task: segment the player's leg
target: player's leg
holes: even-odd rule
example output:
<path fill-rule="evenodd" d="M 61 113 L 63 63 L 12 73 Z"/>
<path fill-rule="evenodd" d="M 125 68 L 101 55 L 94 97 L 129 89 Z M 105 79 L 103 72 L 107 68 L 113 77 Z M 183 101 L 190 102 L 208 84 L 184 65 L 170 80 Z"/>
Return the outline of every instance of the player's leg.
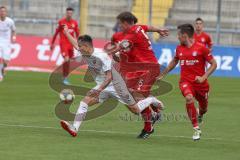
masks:
<path fill-rule="evenodd" d="M 70 60 L 73 56 L 73 50 L 71 46 L 70 47 L 65 45 L 61 45 L 61 53 L 64 59 L 63 66 L 62 64 L 63 69 L 62 67 L 63 71 L 62 69 L 63 75 L 63 83 L 67 85 L 69 85 L 70 84 L 67 78 L 68 78 L 70 67 Z"/>
<path fill-rule="evenodd" d="M 92 106 L 98 103 L 99 103 L 99 102 L 98 98 L 94 97 L 86 96 L 80 103 L 79 107 L 76 113 L 73 124 L 72 125 L 68 122 L 67 121 L 63 121 L 63 120 L 60 122 L 63 129 L 65 129 L 68 133 L 74 137 L 76 137 L 80 126 L 84 120 L 88 110 L 89 105 L 90 106 Z"/>
<path fill-rule="evenodd" d="M 3 49 L 1 44 L 0 46 L 0 83 L 3 79 L 3 70 L 4 66 L 3 61 Z"/>
<path fill-rule="evenodd" d="M 203 119 L 203 115 L 206 114 L 206 113 L 208 109 L 208 98 L 209 90 L 207 89 L 205 90 L 200 90 L 196 91 L 196 95 L 195 97 L 198 102 L 199 106 L 198 122 L 201 123 L 202 123 Z"/>
<path fill-rule="evenodd" d="M 192 136 L 193 140 L 198 140 L 200 139 L 201 131 L 198 124 L 197 115 L 197 111 L 194 104 L 194 95 L 195 95 L 192 85 L 189 83 L 181 83 L 180 85 L 180 89 L 185 99 L 186 103 L 186 108 L 188 116 L 192 124 L 194 131 L 193 138 Z"/>
<path fill-rule="evenodd" d="M 9 44 L 2 44 L 0 47 L 0 73 L 1 71 L 0 76 L 0 81 L 2 81 L 5 74 L 5 69 L 7 66 L 11 58 L 11 45 Z"/>
<path fill-rule="evenodd" d="M 65 85 L 69 85 L 70 84 L 67 78 L 68 78 L 69 72 L 70 60 L 71 59 L 67 56 L 64 57 L 63 70 L 63 82 Z"/>
<path fill-rule="evenodd" d="M 128 80 L 127 85 L 119 73 L 114 73 L 116 72 L 113 67 L 112 71 L 113 75 L 113 85 L 116 92 L 120 97 L 125 104 L 127 104 L 131 112 L 136 113 L 134 114 L 139 114 L 152 104 L 155 104 L 157 108 L 158 107 L 162 107 L 162 102 L 160 102 L 157 98 L 150 96 L 152 97 L 147 97 L 134 89 L 130 91 L 129 92 L 129 88 L 133 88 L 129 81 Z"/>
<path fill-rule="evenodd" d="M 79 107 L 76 113 L 76 115 L 74 120 L 73 125 L 77 131 L 78 131 L 81 124 L 83 120 L 84 120 L 88 110 L 88 107 L 92 106 L 98 103 L 99 103 L 99 99 L 95 97 L 86 96 L 80 103 Z"/>
<path fill-rule="evenodd" d="M 159 74 L 159 67 L 158 65 L 148 66 L 148 72 L 145 72 L 136 79 L 139 80 L 131 85 L 133 89 L 134 90 L 144 96 L 144 98 L 147 97 L 146 99 L 138 101 L 137 105 L 140 106 L 144 105 L 147 106 L 145 105 L 149 106 L 141 112 L 141 114 L 144 120 L 144 128 L 139 135 L 138 138 L 148 138 L 150 134 L 152 134 L 154 131 L 153 125 L 160 117 L 160 110 L 164 109 L 162 108 L 164 107 L 162 102 L 158 100 L 154 97 L 149 97 L 151 89 L 156 80 L 156 78 Z M 138 96 L 135 96 L 136 100 Z"/>
<path fill-rule="evenodd" d="M 128 105 L 129 110 L 134 113 L 137 114 L 141 113 L 144 118 L 143 119 L 145 120 L 144 124 L 144 128 L 143 130 L 145 135 L 149 135 L 147 137 L 152 133 L 152 124 L 149 120 L 152 114 L 151 113 L 151 109 L 147 107 L 149 107 L 149 105 L 155 102 L 157 103 L 158 102 L 157 99 L 150 97 L 145 99 L 144 95 L 143 97 L 139 96 L 143 99 L 136 103 L 137 102 L 131 93 L 130 94 L 129 88 L 131 88 L 132 84 L 135 85 L 138 80 L 136 82 L 136 80 L 125 82 L 121 75 L 119 73 L 115 68 L 116 67 L 112 67 L 113 83 L 114 89 L 115 87 L 116 92 L 121 98 L 124 102 L 124 103 Z"/>
<path fill-rule="evenodd" d="M 77 132 L 78 132 L 80 127 L 86 116 L 88 109 L 88 107 L 92 106 L 99 103 L 102 103 L 111 97 L 111 91 L 115 91 L 113 87 L 114 86 L 108 86 L 101 92 L 100 92 L 99 96 L 95 97 L 91 96 L 85 96 L 81 102 L 80 101 L 80 105 L 76 113 L 75 119 L 74 120 L 73 125 L 65 121 L 61 121 L 61 123 L 62 127 L 70 133 L 73 137 L 77 136 Z M 92 89 L 98 89 L 99 86 L 97 86 Z"/>
<path fill-rule="evenodd" d="M 150 106 L 153 105 L 155 109 L 156 108 L 159 108 L 159 110 L 163 108 L 163 103 L 156 98 L 151 96 L 147 97 L 150 94 L 142 94 L 138 92 L 134 92 L 132 93 L 137 102 L 137 103 L 133 105 L 128 106 L 131 111 L 138 114 L 140 113 L 144 121 L 144 127 L 141 132 L 137 137 L 138 138 L 145 139 L 149 137 L 154 131 L 153 124 L 153 120 L 155 124 L 155 120 L 157 113 L 154 112 Z"/>
<path fill-rule="evenodd" d="M 130 90 L 134 98 L 138 103 L 134 104 L 136 105 L 128 106 L 131 108 L 132 112 L 137 113 L 145 112 L 144 110 L 152 104 L 154 105 L 152 106 L 160 109 L 163 109 L 163 105 L 161 101 L 160 101 L 156 98 L 152 96 L 148 96 L 150 95 L 151 88 L 153 85 L 159 72 L 158 71 L 155 75 L 153 71 L 151 75 L 149 71 L 145 71 L 143 72 L 139 72 L 133 73 L 127 81 L 126 84 L 127 86 Z M 158 70 L 158 65 L 157 68 Z M 148 112 L 150 111 L 145 111 Z"/>
<path fill-rule="evenodd" d="M 138 102 L 132 105 L 128 105 L 128 107 L 130 110 L 132 112 L 136 114 L 139 114 L 144 112 L 144 110 L 148 108 L 148 106 L 149 108 L 152 103 L 153 105 L 153 106 L 161 110 L 164 108 L 163 105 L 163 103 L 155 97 L 149 96 L 150 97 L 145 97 L 143 96 L 141 100 L 138 100 Z M 134 98 L 136 98 L 135 96 Z M 138 97 L 139 99 L 139 96 Z"/>

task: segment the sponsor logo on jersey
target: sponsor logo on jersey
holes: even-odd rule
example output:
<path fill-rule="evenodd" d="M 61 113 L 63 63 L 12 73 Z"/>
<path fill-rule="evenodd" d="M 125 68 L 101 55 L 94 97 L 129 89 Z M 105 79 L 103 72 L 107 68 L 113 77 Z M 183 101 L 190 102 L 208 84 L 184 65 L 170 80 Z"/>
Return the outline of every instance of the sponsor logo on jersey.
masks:
<path fill-rule="evenodd" d="M 195 50 L 192 54 L 192 56 L 197 56 L 197 52 Z"/>
<path fill-rule="evenodd" d="M 180 64 L 181 66 L 184 65 L 184 60 L 180 60 Z"/>
<path fill-rule="evenodd" d="M 186 60 L 186 63 L 185 64 L 189 66 L 195 65 L 195 64 L 199 62 L 199 60 Z"/>

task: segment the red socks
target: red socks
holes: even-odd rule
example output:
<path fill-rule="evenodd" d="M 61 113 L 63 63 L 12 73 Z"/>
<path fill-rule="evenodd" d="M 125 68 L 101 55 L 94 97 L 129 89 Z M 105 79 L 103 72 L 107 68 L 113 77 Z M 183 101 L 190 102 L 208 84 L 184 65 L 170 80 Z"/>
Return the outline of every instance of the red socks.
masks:
<path fill-rule="evenodd" d="M 66 62 L 64 62 L 63 65 L 63 77 L 66 78 L 68 76 L 69 72 L 70 62 L 68 61 Z"/>
<path fill-rule="evenodd" d="M 141 112 L 141 114 L 144 120 L 144 130 L 148 132 L 151 132 L 152 130 L 152 123 L 151 119 L 152 115 L 152 112 L 149 106 L 148 108 L 147 108 Z"/>
<path fill-rule="evenodd" d="M 197 127 L 198 127 L 197 115 L 197 111 L 194 105 L 194 103 L 189 103 L 191 104 L 186 104 L 186 107 L 189 119 L 190 119 L 194 128 Z"/>
<path fill-rule="evenodd" d="M 204 115 L 207 111 L 208 102 L 206 100 L 204 101 L 199 102 L 199 114 L 200 116 Z"/>

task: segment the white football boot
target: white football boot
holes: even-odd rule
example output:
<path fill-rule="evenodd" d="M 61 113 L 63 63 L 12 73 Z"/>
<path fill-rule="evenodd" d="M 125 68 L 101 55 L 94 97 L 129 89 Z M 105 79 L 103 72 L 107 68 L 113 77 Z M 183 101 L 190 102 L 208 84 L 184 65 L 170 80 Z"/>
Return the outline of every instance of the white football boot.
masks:
<path fill-rule="evenodd" d="M 194 128 L 194 132 L 192 138 L 194 141 L 199 140 L 200 140 L 201 134 L 201 130 L 198 128 Z"/>

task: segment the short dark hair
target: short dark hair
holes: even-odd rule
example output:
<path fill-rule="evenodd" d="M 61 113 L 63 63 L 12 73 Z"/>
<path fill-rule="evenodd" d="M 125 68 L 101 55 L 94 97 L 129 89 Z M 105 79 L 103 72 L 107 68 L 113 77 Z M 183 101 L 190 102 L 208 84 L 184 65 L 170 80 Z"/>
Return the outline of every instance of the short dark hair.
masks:
<path fill-rule="evenodd" d="M 8 9 L 4 6 L 0 6 L 0 9 Z"/>
<path fill-rule="evenodd" d="M 196 18 L 195 22 L 199 21 L 204 22 L 202 18 L 198 17 L 199 18 Z"/>
<path fill-rule="evenodd" d="M 185 34 L 186 33 L 189 37 L 193 37 L 194 32 L 194 28 L 192 24 L 184 24 L 180 25 L 176 28 L 180 30 L 180 33 Z"/>
<path fill-rule="evenodd" d="M 91 37 L 92 36 L 86 35 L 82 35 L 78 37 L 78 43 L 84 42 L 90 44 L 88 45 L 93 46 L 93 41 Z"/>
<path fill-rule="evenodd" d="M 139 21 L 138 20 L 135 15 L 134 15 L 130 12 L 124 12 L 120 13 L 117 17 L 117 19 L 121 21 L 122 22 L 126 22 L 130 24 L 135 24 Z"/>
<path fill-rule="evenodd" d="M 65 11 L 73 11 L 75 10 L 71 7 L 69 7 L 65 9 L 67 10 Z"/>

